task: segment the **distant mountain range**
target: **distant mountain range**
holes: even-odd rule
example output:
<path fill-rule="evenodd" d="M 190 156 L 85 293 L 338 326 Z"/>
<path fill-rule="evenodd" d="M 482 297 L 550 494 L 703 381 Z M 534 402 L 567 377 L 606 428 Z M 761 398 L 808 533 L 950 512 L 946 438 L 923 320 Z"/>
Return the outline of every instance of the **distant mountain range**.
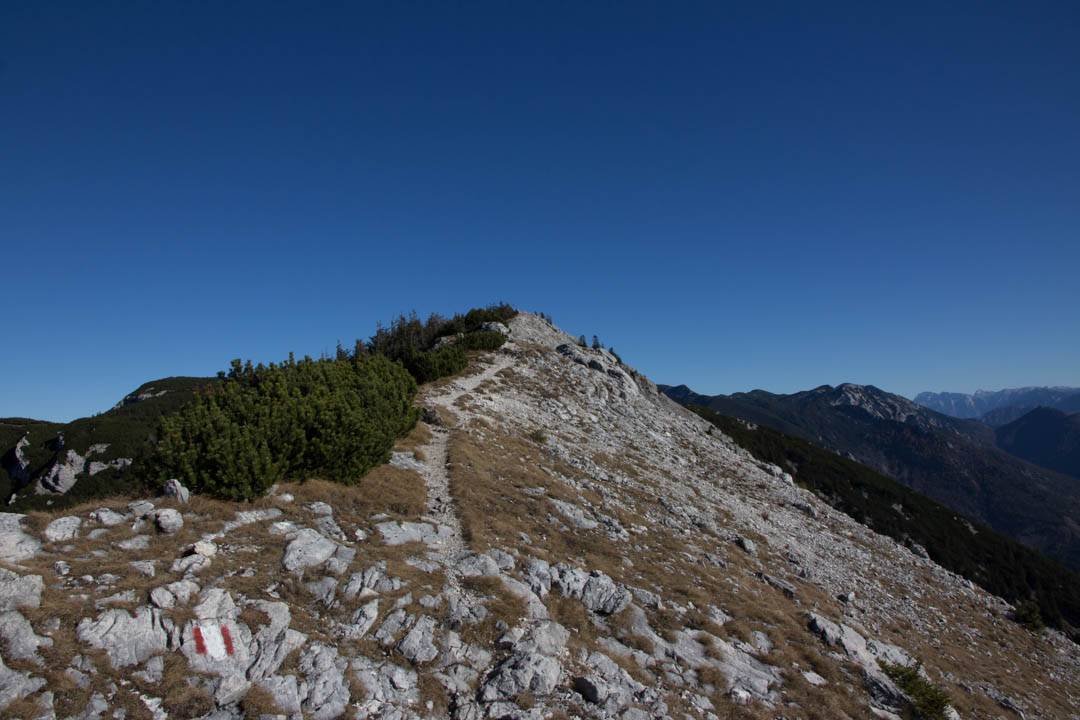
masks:
<path fill-rule="evenodd" d="M 1062 387 L 1026 387 L 992 391 L 979 390 L 972 394 L 948 392 L 921 392 L 914 399 L 915 403 L 940 413 L 954 417 L 970 419 L 982 419 L 988 424 L 996 426 L 1008 423 L 1036 407 L 1049 407 L 1068 412 L 1080 411 L 1080 388 Z"/>
<path fill-rule="evenodd" d="M 785 395 L 761 391 L 712 396 L 699 395 L 685 386 L 660 386 L 664 393 L 681 404 L 703 406 L 722 414 L 760 424 L 816 443 L 861 462 L 967 516 L 982 522 L 1078 569 L 1080 565 L 1080 481 L 999 450 L 994 429 L 981 422 L 940 413 L 872 386 L 841 384 Z"/>

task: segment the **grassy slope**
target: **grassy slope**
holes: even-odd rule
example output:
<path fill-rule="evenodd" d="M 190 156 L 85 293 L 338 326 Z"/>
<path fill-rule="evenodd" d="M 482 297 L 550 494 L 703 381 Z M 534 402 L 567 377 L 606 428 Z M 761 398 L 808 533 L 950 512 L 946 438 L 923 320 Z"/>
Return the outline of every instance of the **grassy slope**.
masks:
<path fill-rule="evenodd" d="M 789 436 L 764 426 L 751 429 L 744 422 L 700 407 L 693 409 L 758 458 L 789 470 L 800 485 L 808 488 L 831 505 L 878 532 L 902 542 L 922 544 L 933 560 L 948 569 L 973 581 L 988 591 L 1013 602 L 1035 597 L 1043 615 L 1051 625 L 1064 629 L 1080 627 L 1080 576 L 1013 540 L 965 519 L 946 507 L 865 466 L 823 449 L 805 440 Z"/>

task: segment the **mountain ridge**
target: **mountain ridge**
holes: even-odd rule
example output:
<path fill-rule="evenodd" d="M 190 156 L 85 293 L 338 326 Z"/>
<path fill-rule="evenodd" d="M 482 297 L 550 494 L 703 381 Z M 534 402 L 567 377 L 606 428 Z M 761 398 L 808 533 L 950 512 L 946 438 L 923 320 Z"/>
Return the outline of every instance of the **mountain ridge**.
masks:
<path fill-rule="evenodd" d="M 126 717 L 240 719 L 250 716 L 390 718 L 645 720 L 652 717 L 706 720 L 723 717 L 857 720 L 865 717 L 992 718 L 1011 711 L 1033 717 L 1070 717 L 1079 713 L 1080 647 L 1055 629 L 1037 633 L 1016 622 L 1023 612 L 899 542 L 858 522 L 799 484 L 786 469 L 757 458 L 718 428 L 664 396 L 651 381 L 608 350 L 582 347 L 541 316 L 522 313 L 509 320 L 504 344 L 468 354 L 466 366 L 421 384 L 414 399 L 420 422 L 394 442 L 388 462 L 344 483 L 293 476 L 244 503 L 190 492 L 173 480 L 148 493 L 26 515 L 0 514 L 1 599 L 10 606 L 0 633 L 19 654 L 0 657 L 0 709 L 11 717 L 87 717 L 123 710 Z"/>

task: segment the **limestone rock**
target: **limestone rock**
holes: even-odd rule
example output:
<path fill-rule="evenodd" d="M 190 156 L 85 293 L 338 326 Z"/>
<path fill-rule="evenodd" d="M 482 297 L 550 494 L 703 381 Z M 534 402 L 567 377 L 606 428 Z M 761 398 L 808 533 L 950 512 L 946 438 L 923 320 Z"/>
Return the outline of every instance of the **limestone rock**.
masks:
<path fill-rule="evenodd" d="M 300 571 L 306 568 L 320 565 L 332 557 L 339 546 L 313 529 L 305 528 L 297 533 L 286 548 L 282 563 L 286 570 L 292 572 Z"/>
<path fill-rule="evenodd" d="M 137 609 L 134 615 L 120 609 L 106 610 L 95 619 L 84 618 L 77 626 L 76 636 L 79 641 L 96 649 L 105 651 L 113 667 L 121 668 L 142 663 L 153 655 L 164 651 L 167 647 L 169 633 L 173 625 L 170 620 L 161 615 L 161 611 L 144 606 Z"/>
<path fill-rule="evenodd" d="M 40 541 L 26 533 L 22 527 L 21 522 L 25 515 L 12 513 L 0 513 L 0 561 L 12 563 L 19 563 L 32 557 L 41 549 Z"/>
<path fill-rule="evenodd" d="M 397 650 L 405 657 L 416 664 L 429 662 L 437 657 L 438 650 L 433 641 L 436 624 L 432 618 L 425 616 L 421 616 L 397 646 Z"/>
<path fill-rule="evenodd" d="M 307 691 L 302 707 L 306 716 L 310 716 L 313 720 L 331 720 L 342 715 L 350 698 L 348 683 L 344 675 L 349 663 L 337 653 L 336 648 L 320 643 L 312 643 L 301 654 L 298 665 L 299 669 L 306 677 Z"/>
<path fill-rule="evenodd" d="M 35 692 L 45 686 L 45 680 L 22 673 L 7 667 L 2 656 L 0 656 L 0 711 L 4 710 L 13 702 Z"/>
<path fill-rule="evenodd" d="M 89 518 L 94 521 L 106 527 L 113 527 L 121 524 L 126 521 L 127 517 L 123 514 L 108 508 L 100 508 L 90 513 Z"/>
<path fill-rule="evenodd" d="M 13 610 L 0 613 L 0 640 L 5 651 L 4 656 L 9 660 L 39 660 L 37 653 L 40 647 L 50 647 L 54 644 L 50 638 L 37 635 L 29 621 L 19 612 Z"/>
<path fill-rule="evenodd" d="M 27 575 L 21 576 L 16 573 L 0 567 L 0 611 L 13 610 L 19 608 L 39 608 L 41 595 L 44 585 L 42 577 L 37 575 Z"/>
<path fill-rule="evenodd" d="M 182 528 L 184 523 L 183 518 L 177 510 L 169 508 L 156 511 L 154 515 L 155 523 L 159 531 L 168 534 L 172 534 L 177 532 Z"/>
<path fill-rule="evenodd" d="M 402 522 L 388 521 L 377 524 L 376 529 L 382 536 L 384 543 L 388 545 L 398 545 L 413 542 L 421 542 L 429 545 L 447 541 L 452 535 L 451 528 L 444 526 L 435 526 L 429 523 L 417 522 Z"/>
<path fill-rule="evenodd" d="M 174 478 L 167 481 L 164 486 L 163 491 L 163 496 L 174 498 L 181 504 L 186 504 L 189 500 L 190 496 L 190 492 L 185 486 L 181 484 L 179 480 Z"/>
<path fill-rule="evenodd" d="M 486 702 L 511 700 L 524 692 L 539 696 L 547 695 L 553 692 L 558 684 L 562 670 L 558 657 L 564 649 L 569 636 L 567 630 L 554 621 L 544 621 L 532 624 L 520 640 L 513 645 L 513 652 L 508 658 L 498 665 L 481 689 L 479 698 Z"/>
<path fill-rule="evenodd" d="M 45 538 L 50 542 L 64 542 L 72 540 L 76 538 L 80 527 L 82 523 L 82 518 L 75 516 L 66 516 L 54 520 L 48 524 L 43 533 Z"/>

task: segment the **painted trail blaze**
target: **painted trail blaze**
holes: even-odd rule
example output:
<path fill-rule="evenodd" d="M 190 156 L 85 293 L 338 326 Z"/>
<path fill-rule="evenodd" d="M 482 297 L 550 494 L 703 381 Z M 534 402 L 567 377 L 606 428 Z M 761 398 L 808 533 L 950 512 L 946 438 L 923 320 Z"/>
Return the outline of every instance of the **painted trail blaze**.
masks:
<path fill-rule="evenodd" d="M 193 629 L 192 633 L 197 654 L 207 655 L 212 659 L 219 660 L 234 655 L 234 648 L 230 630 L 226 624 L 209 624 L 204 626 L 196 625 Z"/>

